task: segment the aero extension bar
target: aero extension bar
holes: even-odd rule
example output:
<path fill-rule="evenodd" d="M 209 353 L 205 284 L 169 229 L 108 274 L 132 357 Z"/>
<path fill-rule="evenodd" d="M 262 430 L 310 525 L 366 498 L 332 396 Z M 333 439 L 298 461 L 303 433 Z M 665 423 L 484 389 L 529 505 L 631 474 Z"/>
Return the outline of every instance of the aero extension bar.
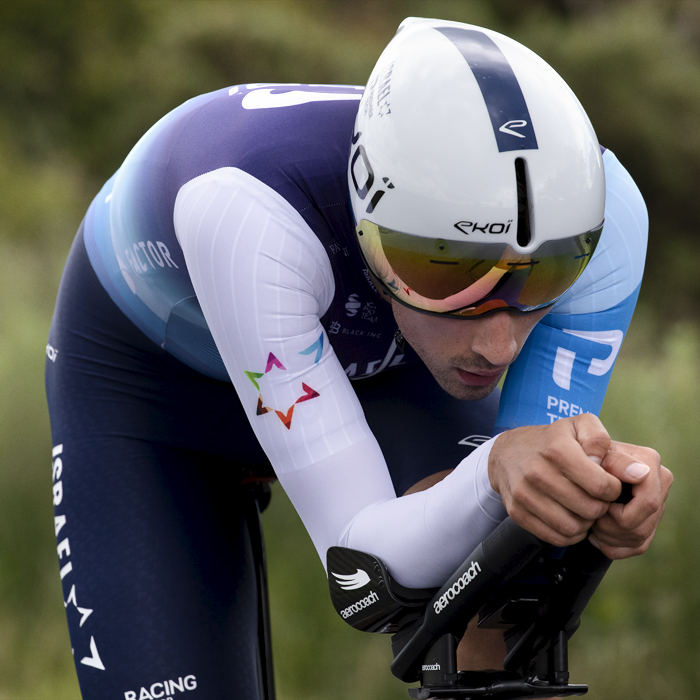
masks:
<path fill-rule="evenodd" d="M 334 546 L 328 552 L 329 586 L 334 607 L 347 623 L 363 632 L 392 633 L 392 673 L 405 683 L 420 682 L 420 687 L 409 689 L 409 696 L 421 700 L 432 698 L 490 698 L 501 700 L 562 697 L 586 694 L 587 685 L 569 685 L 567 646 L 569 639 L 578 627 L 581 614 L 612 562 L 586 540 L 566 549 L 552 548 L 507 517 L 468 557 L 440 589 L 408 589 L 394 581 L 383 562 L 370 554 Z M 503 671 L 456 671 L 456 647 L 470 620 L 478 615 L 480 627 L 503 629 L 507 652 Z"/>

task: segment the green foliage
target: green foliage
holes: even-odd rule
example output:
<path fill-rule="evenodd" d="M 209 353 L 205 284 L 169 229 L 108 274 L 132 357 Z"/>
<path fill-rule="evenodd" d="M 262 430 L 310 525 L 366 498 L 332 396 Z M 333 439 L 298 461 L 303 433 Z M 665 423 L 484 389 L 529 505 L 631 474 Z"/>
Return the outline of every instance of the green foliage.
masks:
<path fill-rule="evenodd" d="M 2 468 L 0 472 L 0 636 L 0 698 L 77 698 L 77 693 L 57 571 L 57 562 L 51 503 L 50 438 L 42 382 L 47 319 L 60 262 L 56 259 L 49 265 L 42 253 L 17 246 L 0 239 L 0 394 L 0 445 L 2 449 Z"/>
<path fill-rule="evenodd" d="M 694 697 L 700 676 L 697 664 L 700 642 L 697 623 L 700 618 L 700 592 L 697 585 L 700 574 L 700 552 L 695 543 L 700 525 L 696 496 L 700 489 L 700 475 L 694 465 L 700 442 L 696 421 L 700 382 L 697 360 L 700 353 L 700 336 L 697 326 L 687 323 L 676 325 L 665 336 L 661 353 L 649 352 L 652 327 L 641 313 L 628 337 L 630 341 L 622 352 L 601 418 L 614 435 L 630 442 L 653 445 L 676 476 L 664 520 L 651 549 L 641 558 L 615 563 L 587 613 L 583 628 L 575 642 L 572 653 L 574 659 L 578 658 L 581 677 L 596 678 L 596 691 L 601 697 L 650 698 L 661 700 Z"/>
<path fill-rule="evenodd" d="M 363 82 L 381 50 L 405 15 L 430 16 L 476 23 L 508 33 L 548 59 L 568 81 L 588 111 L 600 137 L 632 172 L 649 204 L 652 236 L 642 306 L 617 365 L 603 417 L 616 438 L 654 445 L 677 476 L 663 526 L 651 551 L 641 559 L 616 563 L 593 602 L 572 649 L 573 677 L 591 683 L 593 698 L 692 699 L 697 678 L 700 557 L 695 541 L 700 519 L 695 503 L 700 477 L 694 467 L 700 433 L 695 427 L 700 390 L 700 340 L 694 308 L 700 298 L 700 278 L 694 269 L 695 195 L 700 167 L 700 4 L 680 1 L 510 0 L 259 0 L 255 2 L 212 0 L 7 0 L 0 5 L 0 292 L 0 553 L 0 700 L 75 699 L 79 697 L 63 615 L 50 500 L 50 440 L 42 387 L 44 348 L 60 270 L 75 230 L 91 198 L 148 127 L 169 110 L 193 95 L 240 82 Z M 276 665 L 281 698 L 404 698 L 406 689 L 388 674 L 389 641 L 353 632 L 331 611 L 321 564 L 285 496 L 278 490 L 265 520 L 269 543 Z"/>

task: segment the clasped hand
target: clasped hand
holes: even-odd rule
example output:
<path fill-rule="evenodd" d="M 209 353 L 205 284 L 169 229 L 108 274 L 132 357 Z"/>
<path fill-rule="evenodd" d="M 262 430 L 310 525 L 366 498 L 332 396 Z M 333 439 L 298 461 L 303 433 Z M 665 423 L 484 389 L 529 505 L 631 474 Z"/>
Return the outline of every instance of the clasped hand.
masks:
<path fill-rule="evenodd" d="M 544 426 L 531 426 L 514 429 L 501 434 L 494 443 L 489 459 L 489 476 L 492 486 L 500 495 L 511 518 L 544 541 L 557 546 L 568 546 L 589 537 L 590 541 L 611 559 L 621 559 L 641 554 L 649 547 L 663 513 L 673 476 L 661 463 L 659 454 L 650 448 L 613 441 L 598 418 L 591 414 L 582 414 Z M 632 484 L 632 498 L 627 504 L 615 503 L 621 492 L 623 481 Z"/>

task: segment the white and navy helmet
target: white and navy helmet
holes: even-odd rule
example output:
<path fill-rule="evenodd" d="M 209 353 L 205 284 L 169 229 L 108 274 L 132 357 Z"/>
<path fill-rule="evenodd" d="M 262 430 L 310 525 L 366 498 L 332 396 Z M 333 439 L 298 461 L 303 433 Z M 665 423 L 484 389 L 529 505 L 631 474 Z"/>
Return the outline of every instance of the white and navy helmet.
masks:
<path fill-rule="evenodd" d="M 350 195 L 361 251 L 370 270 L 383 289 L 401 303 L 429 313 L 468 317 L 504 308 L 526 312 L 549 306 L 571 286 L 590 260 L 603 227 L 605 184 L 601 152 L 594 130 L 578 99 L 559 75 L 541 58 L 514 40 L 490 30 L 456 22 L 411 18 L 405 20 L 378 60 L 359 106 L 348 169 Z"/>

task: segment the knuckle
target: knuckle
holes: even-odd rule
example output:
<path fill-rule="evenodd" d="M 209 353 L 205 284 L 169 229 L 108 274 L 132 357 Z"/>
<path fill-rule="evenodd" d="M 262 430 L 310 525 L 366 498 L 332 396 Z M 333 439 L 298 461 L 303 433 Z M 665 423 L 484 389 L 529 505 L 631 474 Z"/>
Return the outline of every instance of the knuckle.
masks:
<path fill-rule="evenodd" d="M 668 468 L 661 466 L 661 480 L 667 490 L 669 490 L 675 479 L 673 474 Z"/>
<path fill-rule="evenodd" d="M 663 504 L 663 500 L 659 492 L 655 492 L 647 495 L 644 499 L 642 504 L 645 510 L 649 513 L 655 513 L 660 510 Z"/>
<path fill-rule="evenodd" d="M 645 546 L 647 547 L 653 538 L 656 528 L 657 522 L 653 519 L 648 519 L 635 528 L 628 530 L 623 533 L 618 535 L 616 539 L 620 540 L 620 545 L 633 549 Z"/>
<path fill-rule="evenodd" d="M 563 536 L 559 533 L 555 532 L 552 536 L 548 537 L 546 541 L 550 544 L 559 547 L 566 547 L 576 543 L 570 539 Z"/>
<path fill-rule="evenodd" d="M 514 499 L 507 510 L 508 510 L 508 514 L 514 521 L 522 526 L 525 523 L 528 512 L 526 508 L 521 504 L 519 500 Z"/>
<path fill-rule="evenodd" d="M 510 497 L 515 507 L 516 506 L 520 506 L 526 502 L 527 498 L 527 487 L 526 480 L 516 482 L 515 484 L 512 485 L 510 492 Z"/>
<path fill-rule="evenodd" d="M 604 552 L 610 559 L 622 559 L 640 555 L 645 553 L 649 547 L 653 538 L 651 536 L 644 538 L 627 539 L 624 541 L 606 545 Z"/>
<path fill-rule="evenodd" d="M 598 428 L 602 429 L 602 423 L 598 417 L 591 413 L 584 413 L 576 415 L 574 419 L 577 423 L 590 426 L 594 428 Z"/>
<path fill-rule="evenodd" d="M 641 528 L 636 531 L 632 533 L 630 537 L 628 538 L 627 543 L 632 549 L 638 548 L 644 545 L 650 537 L 651 532 L 647 532 L 645 528 Z"/>
<path fill-rule="evenodd" d="M 587 531 L 588 527 L 572 519 L 559 524 L 558 529 L 562 536 L 570 540 L 574 540 Z"/>
<path fill-rule="evenodd" d="M 591 496 L 602 501 L 607 501 L 610 496 L 612 495 L 611 490 L 612 485 L 608 474 L 601 469 L 594 474 L 591 480 L 589 488 L 589 492 Z"/>
<path fill-rule="evenodd" d="M 643 533 L 640 533 L 640 536 L 638 544 L 640 546 L 645 546 L 646 549 L 651 542 L 654 536 L 655 532 L 655 528 L 651 528 Z"/>
<path fill-rule="evenodd" d="M 547 461 L 553 464 L 560 465 L 564 463 L 570 451 L 567 447 L 566 442 L 558 439 L 552 441 L 543 449 L 543 455 Z"/>
<path fill-rule="evenodd" d="M 650 540 L 646 539 L 634 546 L 629 549 L 631 556 L 638 556 L 646 552 L 650 544 Z"/>
<path fill-rule="evenodd" d="M 548 543 L 557 547 L 566 547 L 575 544 L 580 538 L 563 533 L 559 528 L 549 528 L 547 535 L 544 539 Z"/>
<path fill-rule="evenodd" d="M 594 450 L 602 452 L 606 452 L 610 444 L 610 437 L 605 433 L 597 431 L 586 436 L 584 440 L 585 446 L 589 450 Z"/>
<path fill-rule="evenodd" d="M 656 450 L 652 448 L 646 448 L 648 456 L 652 464 L 661 465 L 661 458 L 660 453 Z"/>
<path fill-rule="evenodd" d="M 587 521 L 595 521 L 597 520 L 607 513 L 608 508 L 608 504 L 597 500 L 590 500 L 582 506 L 580 515 Z"/>
<path fill-rule="evenodd" d="M 532 488 L 539 491 L 547 487 L 547 480 L 544 474 L 541 470 L 533 468 L 527 471 L 524 476 L 525 482 Z"/>

